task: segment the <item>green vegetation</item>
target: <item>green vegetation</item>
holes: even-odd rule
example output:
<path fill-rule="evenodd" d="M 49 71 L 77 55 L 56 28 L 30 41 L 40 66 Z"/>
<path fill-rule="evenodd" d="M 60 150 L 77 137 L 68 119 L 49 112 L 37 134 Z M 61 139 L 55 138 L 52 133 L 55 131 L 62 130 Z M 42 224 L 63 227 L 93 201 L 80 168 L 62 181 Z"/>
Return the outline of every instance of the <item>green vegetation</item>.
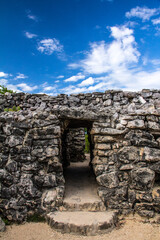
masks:
<path fill-rule="evenodd" d="M 13 93 L 13 90 L 6 89 L 8 88 L 6 87 L 5 87 L 1 85 L 0 86 L 0 94 L 5 94 L 6 92 Z"/>
<path fill-rule="evenodd" d="M 27 217 L 27 222 L 45 222 L 45 218 L 42 216 L 36 213 L 35 214 Z"/>
<path fill-rule="evenodd" d="M 86 153 L 90 153 L 90 144 L 88 139 L 87 128 L 85 128 L 85 148 L 84 152 Z"/>
<path fill-rule="evenodd" d="M 9 90 L 8 88 L 1 85 L 0 86 L 0 94 L 4 94 L 8 92 L 11 93 L 13 93 L 13 90 Z M 14 106 L 11 108 L 5 108 L 4 111 L 7 112 L 11 112 L 9 111 L 15 112 L 20 110 L 22 109 L 18 106 L 19 107 Z"/>
<path fill-rule="evenodd" d="M 7 218 L 3 217 L 1 217 L 3 221 L 5 224 L 6 225 L 11 225 L 11 223 Z"/>
<path fill-rule="evenodd" d="M 16 112 L 21 110 L 22 109 L 18 106 L 19 107 L 14 106 L 11 108 L 5 108 L 4 111 L 7 112 Z"/>

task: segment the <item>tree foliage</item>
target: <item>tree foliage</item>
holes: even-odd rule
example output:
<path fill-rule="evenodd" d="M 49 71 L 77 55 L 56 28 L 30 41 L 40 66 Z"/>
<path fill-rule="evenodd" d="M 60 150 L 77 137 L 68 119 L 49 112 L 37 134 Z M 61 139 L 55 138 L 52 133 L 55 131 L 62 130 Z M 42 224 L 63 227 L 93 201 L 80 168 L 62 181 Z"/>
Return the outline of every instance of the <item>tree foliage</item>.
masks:
<path fill-rule="evenodd" d="M 0 94 L 5 94 L 6 92 L 13 93 L 13 90 L 9 90 L 8 88 L 1 85 L 0 86 Z"/>

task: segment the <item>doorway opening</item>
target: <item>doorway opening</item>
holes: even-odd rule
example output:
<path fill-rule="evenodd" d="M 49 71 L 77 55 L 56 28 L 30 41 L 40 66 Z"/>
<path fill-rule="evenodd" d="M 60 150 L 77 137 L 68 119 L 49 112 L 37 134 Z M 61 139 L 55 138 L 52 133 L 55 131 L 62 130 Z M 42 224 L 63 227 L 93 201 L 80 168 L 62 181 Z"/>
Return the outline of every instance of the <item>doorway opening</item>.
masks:
<path fill-rule="evenodd" d="M 65 185 L 65 193 L 63 203 L 63 208 L 66 210 L 87 210 L 91 211 L 102 210 L 102 203 L 97 193 L 98 184 L 97 184 L 95 175 L 93 169 L 92 164 L 94 144 L 91 134 L 90 134 L 92 127 L 93 122 L 84 120 L 70 120 L 65 124 L 65 129 L 63 130 L 62 141 L 62 162 L 64 171 Z"/>

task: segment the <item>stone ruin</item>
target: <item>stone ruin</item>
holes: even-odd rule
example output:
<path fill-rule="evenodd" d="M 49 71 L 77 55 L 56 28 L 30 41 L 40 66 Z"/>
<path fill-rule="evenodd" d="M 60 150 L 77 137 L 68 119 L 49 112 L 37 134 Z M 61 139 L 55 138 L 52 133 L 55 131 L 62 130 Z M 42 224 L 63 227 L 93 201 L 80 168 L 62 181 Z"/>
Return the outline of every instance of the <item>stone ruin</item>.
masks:
<path fill-rule="evenodd" d="M 26 220 L 27 216 L 36 213 L 44 215 L 52 211 L 56 211 L 63 203 L 63 198 L 65 190 L 65 182 L 63 170 L 71 161 L 82 161 L 85 159 L 84 152 L 84 128 L 87 128 L 90 142 L 90 160 L 98 185 L 97 192 L 107 209 L 115 209 L 120 213 L 136 212 L 143 216 L 151 217 L 160 212 L 160 90 L 145 90 L 138 92 L 127 92 L 111 90 L 104 93 L 97 92 L 93 93 L 68 95 L 61 94 L 55 97 L 45 95 L 18 93 L 0 95 L 0 211 L 2 216 L 7 218 L 12 221 L 21 222 Z M 17 112 L 4 112 L 4 108 L 9 108 L 15 106 L 20 106 L 21 110 Z"/>

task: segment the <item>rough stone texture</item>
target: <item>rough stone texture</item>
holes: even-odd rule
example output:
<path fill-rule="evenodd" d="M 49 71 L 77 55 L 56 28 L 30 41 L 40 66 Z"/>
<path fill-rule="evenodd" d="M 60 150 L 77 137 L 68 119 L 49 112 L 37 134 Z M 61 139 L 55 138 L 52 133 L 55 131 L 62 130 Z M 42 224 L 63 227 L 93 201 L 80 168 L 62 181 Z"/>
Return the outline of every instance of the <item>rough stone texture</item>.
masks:
<path fill-rule="evenodd" d="M 5 224 L 1 218 L 0 216 L 0 232 L 4 232 L 6 228 L 5 225 Z"/>
<path fill-rule="evenodd" d="M 63 173 L 63 167 L 66 162 L 66 158 L 68 149 L 66 144 L 64 144 L 67 139 L 66 134 L 73 125 L 77 128 L 87 128 L 89 133 L 91 148 L 91 162 L 99 186 L 98 193 L 107 208 L 113 209 L 117 209 L 121 212 L 131 211 L 134 210 L 144 216 L 153 216 L 155 212 L 160 212 L 160 199 L 159 195 L 160 175 L 160 91 L 156 90 L 143 90 L 140 92 L 111 91 L 103 93 L 93 93 L 73 95 L 69 96 L 62 94 L 56 97 L 34 94 L 35 95 L 21 93 L 13 94 L 0 95 L 0 211 L 2 215 L 13 221 L 21 222 L 25 220 L 28 214 L 37 213 L 43 214 L 52 211 L 56 210 L 62 205 L 65 187 L 65 183 Z M 19 106 L 22 110 L 18 112 L 3 112 L 5 107 Z M 68 140 L 68 146 L 76 145 L 78 140 Z M 74 150 L 74 156 L 78 155 L 77 150 Z"/>
<path fill-rule="evenodd" d="M 85 135 L 84 128 L 74 128 L 72 129 L 70 128 L 67 134 L 65 143 L 67 151 L 66 161 L 69 162 L 76 162 L 80 161 L 80 162 L 85 160 L 85 155 L 84 151 L 85 147 Z"/>

